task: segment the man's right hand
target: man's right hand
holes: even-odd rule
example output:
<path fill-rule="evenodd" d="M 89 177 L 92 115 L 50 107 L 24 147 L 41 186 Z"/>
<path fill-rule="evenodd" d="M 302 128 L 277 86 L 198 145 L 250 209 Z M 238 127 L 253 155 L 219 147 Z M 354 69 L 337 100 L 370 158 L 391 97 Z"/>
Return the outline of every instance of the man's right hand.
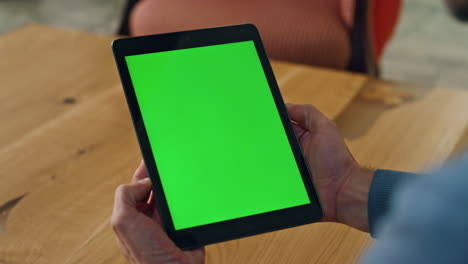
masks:
<path fill-rule="evenodd" d="M 368 194 L 375 171 L 362 167 L 356 162 L 347 147 L 335 124 L 327 118 L 319 111 L 311 105 L 298 105 L 288 104 L 287 107 L 291 119 L 297 123 L 293 125 L 311 174 L 312 180 L 316 189 L 324 211 L 324 217 L 323 221 L 328 221 L 339 222 L 353 227 L 363 231 L 368 231 Z"/>

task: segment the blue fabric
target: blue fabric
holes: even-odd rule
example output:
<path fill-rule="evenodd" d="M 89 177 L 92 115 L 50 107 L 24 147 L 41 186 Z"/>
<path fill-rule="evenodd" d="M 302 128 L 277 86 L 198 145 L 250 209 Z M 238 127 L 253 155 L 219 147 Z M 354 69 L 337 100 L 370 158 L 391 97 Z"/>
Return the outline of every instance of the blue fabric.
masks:
<path fill-rule="evenodd" d="M 426 177 L 418 177 L 413 181 L 409 181 L 397 190 L 393 189 L 395 193 L 390 200 L 391 208 L 387 216 L 377 225 L 379 238 L 363 260 L 363 264 L 384 264 L 395 263 L 404 264 L 409 263 L 416 264 L 451 263 L 449 264 L 468 263 L 468 155 L 465 155 L 434 174 Z M 376 186 L 383 184 L 378 182 Z"/>
<path fill-rule="evenodd" d="M 401 185 L 409 180 L 414 180 L 421 175 L 409 173 L 387 170 L 376 170 L 369 193 L 368 200 L 368 217 L 369 231 L 372 237 L 376 238 L 378 235 L 379 225 L 391 209 L 391 201 L 394 195 L 401 186 Z"/>

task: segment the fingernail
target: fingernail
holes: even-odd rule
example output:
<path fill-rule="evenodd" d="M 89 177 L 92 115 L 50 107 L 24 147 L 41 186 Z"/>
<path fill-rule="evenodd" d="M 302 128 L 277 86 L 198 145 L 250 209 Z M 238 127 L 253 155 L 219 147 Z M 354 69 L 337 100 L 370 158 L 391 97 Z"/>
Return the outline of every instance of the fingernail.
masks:
<path fill-rule="evenodd" d="M 138 182 L 145 183 L 150 182 L 151 181 L 149 177 L 145 177 L 145 178 L 138 180 Z"/>

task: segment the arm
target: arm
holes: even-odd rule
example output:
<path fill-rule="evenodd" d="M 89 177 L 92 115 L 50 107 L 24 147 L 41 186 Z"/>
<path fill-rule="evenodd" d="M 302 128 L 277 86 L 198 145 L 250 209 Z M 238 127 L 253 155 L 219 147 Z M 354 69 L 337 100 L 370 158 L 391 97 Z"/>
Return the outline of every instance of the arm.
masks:
<path fill-rule="evenodd" d="M 391 263 L 423 263 L 427 264 L 444 263 L 467 263 L 468 257 L 467 245 L 468 229 L 468 213 L 466 209 L 468 205 L 468 193 L 466 189 L 468 185 L 468 154 L 463 158 L 450 164 L 438 174 L 422 177 L 416 177 L 402 186 L 390 200 L 393 207 L 386 218 L 379 225 L 379 240 L 364 259 L 365 264 L 376 263 L 382 264 Z"/>
<path fill-rule="evenodd" d="M 389 171 L 376 171 L 360 166 L 353 157 L 347 147 L 335 124 L 327 118 L 314 107 L 302 105 L 288 105 L 288 111 L 292 120 L 296 121 L 294 128 L 310 171 L 313 182 L 321 202 L 324 213 L 323 221 L 339 222 L 364 231 L 369 231 L 369 219 L 372 227 L 388 208 L 388 200 L 392 193 L 393 188 L 383 188 L 391 181 L 397 186 L 399 172 L 382 177 Z M 115 202 L 112 220 L 112 225 L 122 252 L 134 263 L 166 263 L 169 259 L 175 263 L 204 263 L 204 250 L 183 251 L 177 248 L 167 236 L 159 223 L 159 216 L 154 207 L 153 201 L 147 204 L 151 184 L 147 179 L 147 174 L 145 166 L 141 164 L 134 176 L 131 183 L 120 187 L 116 192 Z M 370 202 L 372 207 L 371 213 L 367 214 Z"/>
<path fill-rule="evenodd" d="M 392 207 L 391 201 L 402 185 L 409 178 L 413 179 L 419 177 L 420 175 L 410 173 L 386 170 L 377 170 L 373 178 L 368 195 L 368 222 L 370 235 L 375 238 L 381 222 L 385 218 Z"/>
<path fill-rule="evenodd" d="M 371 253 L 366 263 L 465 263 L 468 258 L 466 243 L 468 235 L 467 220 L 468 193 L 466 189 L 468 185 L 468 155 L 458 165 L 437 177 L 421 177 L 408 173 L 380 170 L 374 171 L 359 165 L 347 148 L 334 123 L 312 106 L 296 105 L 288 105 L 290 118 L 298 123 L 294 128 L 311 173 L 313 181 L 324 209 L 324 221 L 340 222 L 364 231 L 369 230 L 369 225 L 374 236 L 376 231 L 382 239 Z"/>
<path fill-rule="evenodd" d="M 347 147 L 335 124 L 311 105 L 290 105 L 288 107 L 289 116 L 298 124 L 294 125 L 295 131 L 312 175 L 312 179 L 319 195 L 324 212 L 324 221 L 339 222 L 366 232 L 370 231 L 372 236 L 375 236 L 379 222 L 390 208 L 390 200 L 394 193 L 407 178 L 414 178 L 415 174 L 384 170 L 375 171 L 359 165 L 353 157 Z"/>

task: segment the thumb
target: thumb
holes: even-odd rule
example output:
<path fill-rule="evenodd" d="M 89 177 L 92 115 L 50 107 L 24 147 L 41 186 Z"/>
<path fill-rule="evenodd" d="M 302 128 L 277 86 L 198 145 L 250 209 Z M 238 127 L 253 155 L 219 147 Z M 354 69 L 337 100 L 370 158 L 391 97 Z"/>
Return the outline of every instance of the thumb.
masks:
<path fill-rule="evenodd" d="M 139 166 L 136 170 L 132 178 L 132 182 L 136 182 L 142 180 L 146 178 L 148 178 L 148 174 L 147 169 L 143 160 L 142 160 Z"/>
<path fill-rule="evenodd" d="M 327 117 L 321 113 L 318 109 L 311 105 L 306 105 L 286 104 L 289 115 L 291 119 L 299 124 L 300 126 L 309 131 L 315 131 L 318 126 L 321 122 L 327 122 L 329 121 Z"/>
<path fill-rule="evenodd" d="M 149 178 L 145 178 L 145 179 L 129 184 L 122 185 L 117 188 L 115 195 L 115 209 L 128 208 L 136 208 L 138 203 L 147 201 L 149 194 L 151 190 L 151 181 Z"/>

